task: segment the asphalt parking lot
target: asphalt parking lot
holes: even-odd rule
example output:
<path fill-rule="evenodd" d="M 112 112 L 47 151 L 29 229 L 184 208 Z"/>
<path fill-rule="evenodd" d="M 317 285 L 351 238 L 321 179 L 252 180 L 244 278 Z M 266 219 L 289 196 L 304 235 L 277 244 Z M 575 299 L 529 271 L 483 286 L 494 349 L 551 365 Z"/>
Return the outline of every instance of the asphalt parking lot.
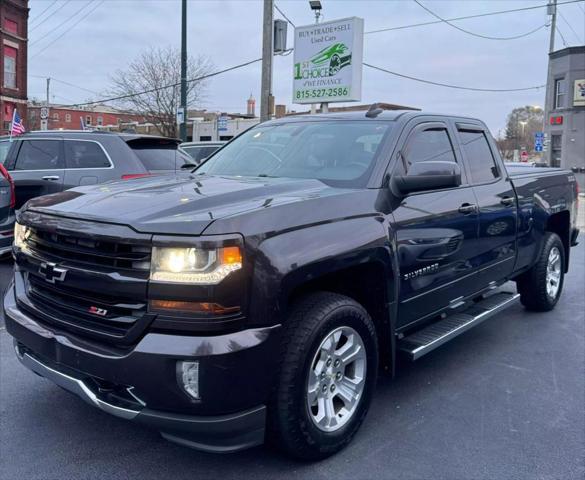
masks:
<path fill-rule="evenodd" d="M 22 367 L 15 358 L 10 338 L 0 318 L 0 461 L 0 478 L 5 479 L 74 479 L 229 478 L 366 479 L 584 479 L 585 470 L 585 239 L 581 234 L 581 245 L 572 249 L 572 265 L 560 303 L 553 313 L 529 314 L 519 305 L 477 327 L 413 364 L 402 362 L 397 379 L 380 378 L 372 408 L 364 425 L 352 444 L 339 455 L 315 464 L 294 462 L 266 447 L 226 456 L 201 453 L 168 443 L 155 432 L 102 413 Z M 11 274 L 11 264 L 4 262 L 0 264 L 0 292 L 6 286 Z"/>

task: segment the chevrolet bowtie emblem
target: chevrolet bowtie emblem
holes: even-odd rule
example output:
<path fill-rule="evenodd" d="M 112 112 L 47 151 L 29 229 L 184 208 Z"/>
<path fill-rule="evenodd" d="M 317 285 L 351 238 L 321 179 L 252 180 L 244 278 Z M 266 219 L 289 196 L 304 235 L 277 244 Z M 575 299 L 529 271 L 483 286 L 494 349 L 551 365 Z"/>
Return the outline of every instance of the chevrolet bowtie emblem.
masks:
<path fill-rule="evenodd" d="M 62 281 L 66 278 L 67 270 L 59 267 L 54 263 L 48 262 L 44 262 L 40 264 L 39 270 L 39 274 L 44 277 L 46 281 L 53 284 L 57 281 Z"/>

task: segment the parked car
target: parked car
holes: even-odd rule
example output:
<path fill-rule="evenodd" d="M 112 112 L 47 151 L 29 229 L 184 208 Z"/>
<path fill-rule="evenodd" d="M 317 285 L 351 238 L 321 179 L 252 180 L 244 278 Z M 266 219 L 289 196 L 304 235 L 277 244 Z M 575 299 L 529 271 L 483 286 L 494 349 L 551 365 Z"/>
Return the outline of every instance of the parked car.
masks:
<path fill-rule="evenodd" d="M 53 196 L 31 200 L 18 215 L 14 249 L 16 270 L 3 302 L 7 332 L 14 337 L 18 357 L 25 366 L 108 413 L 154 427 L 171 441 L 212 452 L 234 451 L 262 443 L 266 436 L 295 457 L 318 459 L 335 453 L 348 444 L 366 417 L 379 369 L 394 373 L 398 354 L 415 360 L 520 300 L 528 310 L 550 311 L 560 299 L 572 245 L 577 244 L 575 175 L 567 170 L 534 168 L 508 174 L 486 125 L 476 119 L 411 111 L 385 111 L 375 106 L 365 115 L 359 112 L 288 117 L 259 124 L 231 141 L 190 175 L 143 178 L 101 186 L 80 187 Z M 499 288 L 510 280 L 516 281 L 517 292 Z"/>
<path fill-rule="evenodd" d="M 187 152 L 193 159 L 195 164 L 199 164 L 220 148 L 227 142 L 186 142 L 181 144 L 180 147 L 183 151 Z"/>
<path fill-rule="evenodd" d="M 9 137 L 5 136 L 0 136 L 0 164 L 3 164 L 11 145 L 11 142 Z"/>
<path fill-rule="evenodd" d="M 9 174 L 0 162 L 0 258 L 7 255 L 11 250 L 12 245 L 15 219 L 14 213 L 15 201 L 15 193 L 13 181 Z"/>
<path fill-rule="evenodd" d="M 58 192 L 82 185 L 99 184 L 113 180 L 127 179 L 156 174 L 173 173 L 187 163 L 192 164 L 192 159 L 178 148 L 179 140 L 162 137 L 133 134 L 125 134 L 105 132 L 73 131 L 48 131 L 30 133 L 14 138 L 10 145 L 4 164 L 12 176 L 16 187 L 16 208 L 19 209 L 28 200 L 35 197 Z"/>

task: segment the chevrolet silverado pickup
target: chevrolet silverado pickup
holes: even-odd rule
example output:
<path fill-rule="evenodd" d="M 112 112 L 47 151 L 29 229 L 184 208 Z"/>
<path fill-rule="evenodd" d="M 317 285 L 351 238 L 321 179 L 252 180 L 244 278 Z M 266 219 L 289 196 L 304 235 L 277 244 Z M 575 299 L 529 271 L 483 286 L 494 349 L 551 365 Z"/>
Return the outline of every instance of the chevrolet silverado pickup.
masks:
<path fill-rule="evenodd" d="M 18 214 L 14 242 L 15 273 L 3 301 L 7 330 L 14 339 L 16 354 L 24 366 L 108 413 L 151 426 L 171 441 L 207 451 L 229 452 L 268 442 L 299 458 L 319 459 L 337 452 L 349 443 L 367 415 L 379 369 L 394 374 L 398 355 L 415 360 L 519 301 L 530 311 L 551 311 L 559 300 L 572 246 L 577 243 L 576 215 L 578 188 L 572 172 L 550 168 L 525 168 L 509 173 L 485 124 L 475 119 L 410 111 L 385 111 L 374 104 L 368 112 L 289 117 L 262 123 L 226 144 L 192 172 L 83 187 L 30 200 Z"/>

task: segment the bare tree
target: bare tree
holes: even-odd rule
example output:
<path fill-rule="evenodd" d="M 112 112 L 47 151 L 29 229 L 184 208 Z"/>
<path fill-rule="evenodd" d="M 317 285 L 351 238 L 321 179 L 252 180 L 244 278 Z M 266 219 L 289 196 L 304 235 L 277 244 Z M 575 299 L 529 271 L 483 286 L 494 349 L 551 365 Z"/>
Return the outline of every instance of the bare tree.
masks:
<path fill-rule="evenodd" d="M 153 123 L 162 135 L 173 137 L 177 136 L 176 114 L 180 104 L 180 89 L 181 71 L 180 50 L 173 47 L 152 47 L 143 53 L 124 70 L 119 70 L 112 76 L 111 81 L 112 86 L 109 92 L 113 96 L 129 96 L 118 101 L 118 107 L 129 109 L 144 116 L 149 122 Z M 193 79 L 203 76 L 211 72 L 213 65 L 207 57 L 200 55 L 196 57 L 189 57 L 187 64 L 187 79 Z M 187 106 L 196 106 L 202 99 L 205 87 L 205 81 L 192 81 L 187 83 Z M 145 91 L 149 93 L 140 94 Z"/>

